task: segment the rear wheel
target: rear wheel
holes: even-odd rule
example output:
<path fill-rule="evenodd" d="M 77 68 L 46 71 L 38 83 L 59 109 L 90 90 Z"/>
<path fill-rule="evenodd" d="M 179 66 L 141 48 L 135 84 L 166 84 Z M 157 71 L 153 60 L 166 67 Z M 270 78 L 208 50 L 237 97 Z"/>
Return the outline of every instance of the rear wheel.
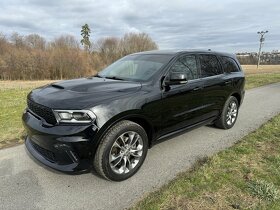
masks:
<path fill-rule="evenodd" d="M 99 174 L 105 178 L 110 180 L 117 181 L 121 181 L 126 179 L 130 177 L 136 173 L 144 162 L 147 153 L 148 145 L 148 138 L 146 133 L 144 129 L 139 125 L 135 123 L 130 121 L 125 120 L 120 122 L 115 125 L 105 134 L 100 143 L 94 158 L 94 167 Z"/>
<path fill-rule="evenodd" d="M 223 110 L 219 119 L 215 122 L 215 126 L 224 129 L 229 129 L 233 127 L 236 121 L 238 116 L 239 106 L 238 100 L 233 96 L 230 96 L 226 102 L 224 106 Z"/>

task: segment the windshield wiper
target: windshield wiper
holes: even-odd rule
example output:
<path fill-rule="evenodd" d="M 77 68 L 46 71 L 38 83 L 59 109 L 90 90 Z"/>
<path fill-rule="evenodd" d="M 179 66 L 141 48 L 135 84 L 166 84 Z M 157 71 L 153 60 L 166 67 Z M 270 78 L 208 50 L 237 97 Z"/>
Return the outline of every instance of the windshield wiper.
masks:
<path fill-rule="evenodd" d="M 114 76 L 105 76 L 104 78 L 108 79 L 119 80 L 124 80 L 124 79 Z"/>
<path fill-rule="evenodd" d="M 101 76 L 102 75 L 97 74 L 92 77 L 105 78 Z"/>

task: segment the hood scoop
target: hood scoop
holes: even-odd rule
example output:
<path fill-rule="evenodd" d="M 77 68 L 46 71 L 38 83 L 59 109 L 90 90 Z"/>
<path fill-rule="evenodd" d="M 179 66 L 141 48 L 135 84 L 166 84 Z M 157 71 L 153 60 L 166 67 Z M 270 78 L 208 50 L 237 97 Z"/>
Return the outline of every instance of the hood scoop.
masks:
<path fill-rule="evenodd" d="M 65 88 L 61 86 L 56 84 L 52 84 L 51 86 L 58 89 L 63 89 Z"/>

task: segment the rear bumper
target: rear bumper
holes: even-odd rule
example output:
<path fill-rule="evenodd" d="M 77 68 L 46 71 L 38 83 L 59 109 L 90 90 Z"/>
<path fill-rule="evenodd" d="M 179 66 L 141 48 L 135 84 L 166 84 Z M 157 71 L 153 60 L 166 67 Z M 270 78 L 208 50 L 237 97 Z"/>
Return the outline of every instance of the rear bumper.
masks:
<path fill-rule="evenodd" d="M 43 124 L 42 121 L 27 111 L 22 116 L 23 123 L 28 135 L 27 136 L 25 142 L 26 147 L 30 154 L 37 160 L 43 164 L 56 170 L 68 173 L 78 173 L 88 171 L 91 169 L 91 160 L 93 148 L 93 141 L 95 133 L 96 132 L 92 129 L 92 125 L 82 125 L 84 126 L 76 125 L 65 125 L 48 127 Z"/>

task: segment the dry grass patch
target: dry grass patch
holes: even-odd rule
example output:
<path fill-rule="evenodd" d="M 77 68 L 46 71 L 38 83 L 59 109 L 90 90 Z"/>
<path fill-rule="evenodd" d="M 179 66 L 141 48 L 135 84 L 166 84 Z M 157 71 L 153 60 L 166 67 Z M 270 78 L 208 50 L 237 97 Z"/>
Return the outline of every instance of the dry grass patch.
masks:
<path fill-rule="evenodd" d="M 280 65 L 260 65 L 258 69 L 256 65 L 242 65 L 242 69 L 244 70 L 245 74 L 255 74 L 272 73 L 280 73 Z"/>

